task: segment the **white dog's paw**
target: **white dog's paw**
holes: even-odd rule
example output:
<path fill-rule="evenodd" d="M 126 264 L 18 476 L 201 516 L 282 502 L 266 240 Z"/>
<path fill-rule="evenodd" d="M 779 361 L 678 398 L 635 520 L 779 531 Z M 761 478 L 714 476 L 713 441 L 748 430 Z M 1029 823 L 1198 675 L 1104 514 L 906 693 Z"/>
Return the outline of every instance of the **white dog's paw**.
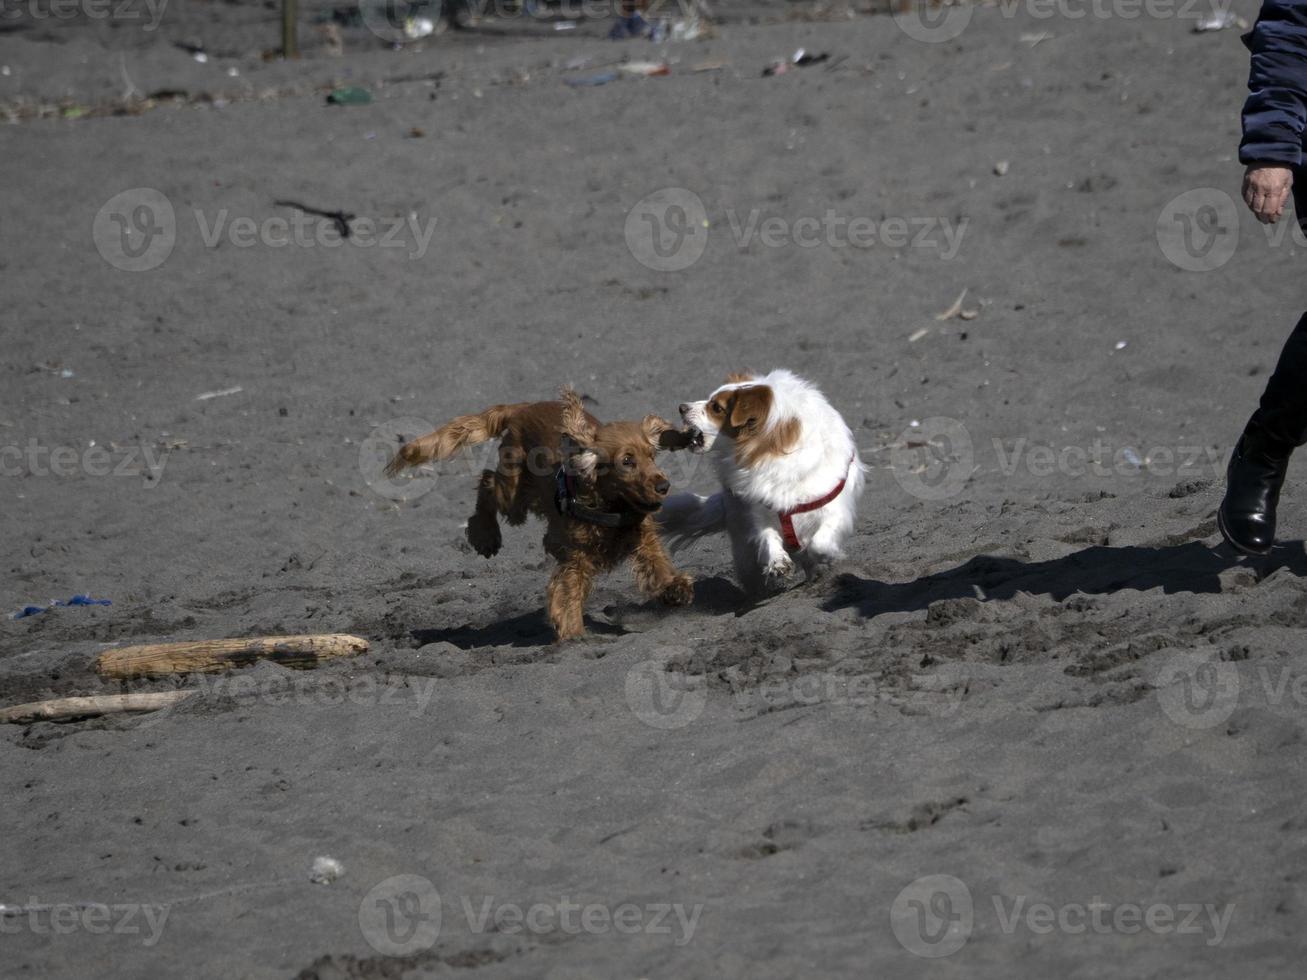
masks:
<path fill-rule="evenodd" d="M 793 574 L 795 567 L 793 560 L 785 552 L 772 557 L 763 567 L 763 572 L 766 588 L 775 589 L 783 587 L 789 577 Z"/>

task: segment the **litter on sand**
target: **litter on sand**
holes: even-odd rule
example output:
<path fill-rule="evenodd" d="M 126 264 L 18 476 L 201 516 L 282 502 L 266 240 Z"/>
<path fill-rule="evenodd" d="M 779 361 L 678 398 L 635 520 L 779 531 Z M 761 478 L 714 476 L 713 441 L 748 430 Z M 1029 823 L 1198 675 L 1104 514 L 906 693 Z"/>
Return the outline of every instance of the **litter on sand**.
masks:
<path fill-rule="evenodd" d="M 636 76 L 664 76 L 670 74 L 670 67 L 666 62 L 635 61 L 625 63 L 619 66 L 619 70 L 624 74 Z"/>
<path fill-rule="evenodd" d="M 831 56 L 827 53 L 813 54 L 800 47 L 788 60 L 777 60 L 763 70 L 762 76 L 766 77 L 783 74 L 795 67 L 805 67 L 810 65 L 827 61 Z"/>
<path fill-rule="evenodd" d="M 936 321 L 945 321 L 951 319 L 962 311 L 962 304 L 968 290 L 964 288 L 949 308 L 935 316 Z"/>
<path fill-rule="evenodd" d="M 617 71 L 607 70 L 588 75 L 564 78 L 565 84 L 574 87 L 594 87 L 606 84 L 617 80 L 621 76 Z"/>
<path fill-rule="evenodd" d="M 243 387 L 239 386 L 235 386 L 230 388 L 204 392 L 196 396 L 194 400 L 199 401 L 204 401 L 237 394 L 243 391 Z"/>
<path fill-rule="evenodd" d="M 1248 22 L 1228 9 L 1223 11 L 1216 12 L 1198 20 L 1193 29 L 1193 33 L 1200 33 L 1217 31 L 1234 27 L 1246 30 L 1248 26 Z"/>
<path fill-rule="evenodd" d="M 327 856 L 318 856 L 313 862 L 310 874 L 311 883 L 326 885 L 342 877 L 345 872 L 344 865 L 337 859 Z"/>
<path fill-rule="evenodd" d="M 67 600 L 53 600 L 50 606 L 45 607 L 30 605 L 11 615 L 10 619 L 19 619 L 43 613 L 58 607 L 101 606 L 111 605 L 111 601 L 106 599 L 94 599 L 88 595 L 80 594 L 74 596 Z"/>
<path fill-rule="evenodd" d="M 366 105 L 372 103 L 372 96 L 366 89 L 355 86 L 349 86 L 335 89 L 329 93 L 326 100 L 328 104 L 344 106 L 349 105 Z"/>

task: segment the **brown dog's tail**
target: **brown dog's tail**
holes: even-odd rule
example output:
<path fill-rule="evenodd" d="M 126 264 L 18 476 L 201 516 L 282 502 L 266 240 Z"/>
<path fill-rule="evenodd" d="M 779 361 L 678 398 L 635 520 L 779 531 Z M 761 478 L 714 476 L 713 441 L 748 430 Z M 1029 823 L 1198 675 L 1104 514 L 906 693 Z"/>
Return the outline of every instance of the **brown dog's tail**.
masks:
<path fill-rule="evenodd" d="M 480 413 L 458 417 L 436 430 L 404 444 L 388 464 L 385 471 L 387 477 L 394 477 L 404 470 L 428 462 L 448 459 L 461 449 L 499 437 L 517 412 L 529 403 L 493 406 Z"/>

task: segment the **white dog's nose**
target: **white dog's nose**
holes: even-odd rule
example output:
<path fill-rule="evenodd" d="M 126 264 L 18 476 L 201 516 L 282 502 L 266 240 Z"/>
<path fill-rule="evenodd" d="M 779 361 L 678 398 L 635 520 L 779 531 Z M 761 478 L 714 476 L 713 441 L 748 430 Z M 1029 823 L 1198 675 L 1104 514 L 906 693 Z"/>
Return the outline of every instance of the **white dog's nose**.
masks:
<path fill-rule="evenodd" d="M 681 403 L 678 409 L 683 418 L 689 411 L 691 406 L 687 403 Z"/>

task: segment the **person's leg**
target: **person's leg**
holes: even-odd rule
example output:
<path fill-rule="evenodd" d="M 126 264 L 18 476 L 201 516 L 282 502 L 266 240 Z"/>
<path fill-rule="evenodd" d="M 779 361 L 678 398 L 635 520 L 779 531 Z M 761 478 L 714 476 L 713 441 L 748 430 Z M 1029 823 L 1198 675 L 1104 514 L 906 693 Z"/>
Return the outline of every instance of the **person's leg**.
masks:
<path fill-rule="evenodd" d="M 1218 525 L 1224 538 L 1239 551 L 1252 554 L 1266 554 L 1274 544 L 1278 499 L 1292 451 L 1307 441 L 1307 313 L 1303 315 L 1287 339 L 1270 380 L 1232 455 L 1227 474 L 1227 491 L 1218 514 Z M 1296 170 L 1294 184 L 1295 218 L 1307 234 L 1307 169 Z"/>

